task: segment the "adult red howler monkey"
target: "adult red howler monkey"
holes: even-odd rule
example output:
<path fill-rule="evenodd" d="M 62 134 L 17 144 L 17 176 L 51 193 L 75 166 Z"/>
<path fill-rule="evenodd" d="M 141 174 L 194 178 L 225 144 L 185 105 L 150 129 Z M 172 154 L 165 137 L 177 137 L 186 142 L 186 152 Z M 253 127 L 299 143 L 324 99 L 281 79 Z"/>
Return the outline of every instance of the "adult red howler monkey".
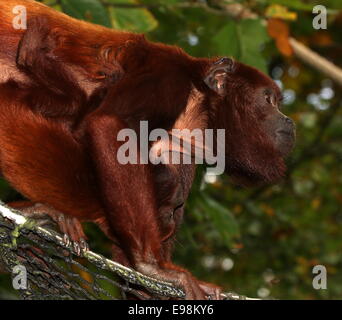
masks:
<path fill-rule="evenodd" d="M 294 141 L 294 123 L 279 111 L 280 92 L 274 81 L 255 69 L 227 58 L 213 59 L 193 58 L 178 48 L 148 41 L 141 35 L 116 31 L 73 19 L 36 2 L 27 0 L 8 0 L 0 2 L 0 170 L 14 188 L 36 205 L 35 210 L 49 210 L 53 216 L 62 211 L 69 218 L 60 225 L 77 242 L 83 235 L 77 220 L 96 222 L 113 241 L 117 260 L 142 272 L 173 283 L 184 288 L 188 299 L 219 298 L 220 288 L 197 280 L 187 271 L 171 264 L 172 243 L 176 229 L 182 219 L 184 203 L 189 193 L 195 172 L 195 164 L 165 165 L 139 164 L 119 164 L 116 154 L 122 143 L 116 137 L 122 128 L 138 129 L 141 120 L 148 120 L 149 129 L 225 129 L 226 172 L 244 184 L 269 183 L 281 178 L 285 173 L 284 157 L 291 151 Z M 13 8 L 19 5 L 27 7 L 28 30 L 13 29 Z"/>

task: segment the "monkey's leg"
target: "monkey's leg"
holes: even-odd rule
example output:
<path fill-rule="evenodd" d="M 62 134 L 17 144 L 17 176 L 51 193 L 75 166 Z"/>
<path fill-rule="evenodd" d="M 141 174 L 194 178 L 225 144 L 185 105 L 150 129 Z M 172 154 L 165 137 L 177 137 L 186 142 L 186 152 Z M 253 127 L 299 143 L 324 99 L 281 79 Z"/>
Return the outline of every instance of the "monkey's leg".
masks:
<path fill-rule="evenodd" d="M 77 247 L 86 247 L 85 240 L 86 239 L 79 221 L 93 221 L 104 215 L 92 176 L 92 168 L 88 164 L 87 155 L 82 145 L 77 142 L 67 128 L 61 124 L 44 118 L 40 115 L 32 112 L 21 103 L 13 99 L 18 91 L 9 85 L 1 85 L 0 90 L 0 160 L 2 173 L 7 181 L 31 202 L 15 206 L 20 209 L 26 206 L 25 212 L 32 215 L 47 214 L 57 223 L 61 231 L 70 236 L 65 238 L 75 242 Z"/>

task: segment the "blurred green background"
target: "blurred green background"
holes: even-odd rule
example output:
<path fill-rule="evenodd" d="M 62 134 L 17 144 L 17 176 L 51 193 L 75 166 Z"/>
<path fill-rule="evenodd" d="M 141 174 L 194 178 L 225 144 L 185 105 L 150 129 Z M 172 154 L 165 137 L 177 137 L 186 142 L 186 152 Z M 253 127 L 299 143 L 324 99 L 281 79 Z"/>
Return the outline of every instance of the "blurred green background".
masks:
<path fill-rule="evenodd" d="M 118 29 L 144 32 L 150 40 L 178 45 L 194 56 L 209 56 L 227 55 L 257 67 L 272 76 L 284 91 L 283 111 L 297 122 L 297 146 L 288 161 L 288 175 L 284 181 L 276 185 L 245 189 L 233 185 L 226 175 L 213 180 L 203 174 L 203 170 L 199 167 L 197 179 L 187 206 L 185 221 L 179 233 L 175 248 L 175 261 L 189 269 L 199 278 L 220 284 L 227 290 L 254 297 L 285 299 L 342 299 L 342 89 L 326 76 L 306 65 L 292 54 L 287 42 L 287 28 L 292 36 L 337 65 L 342 66 L 342 0 L 313 1 L 285 0 L 216 1 L 196 0 L 183 1 L 179 0 L 46 0 L 42 2 L 75 17 Z M 86 225 L 91 248 L 103 253 L 108 253 L 109 243 L 94 226 Z M 312 284 L 312 267 L 319 264 L 325 265 L 328 272 L 327 290 L 314 290 Z M 325 5 L 328 10 L 327 29 L 315 30 L 312 25 L 313 18 L 312 7 L 317 4 Z M 7 201 L 21 199 L 19 195 L 7 185 L 5 181 L 0 180 L 0 199 Z M 7 298 L 11 296 L 8 276 L 0 276 L 0 297 Z M 274 18 L 281 19 L 281 31 L 275 27 Z M 268 35 L 275 34 L 276 41 Z"/>

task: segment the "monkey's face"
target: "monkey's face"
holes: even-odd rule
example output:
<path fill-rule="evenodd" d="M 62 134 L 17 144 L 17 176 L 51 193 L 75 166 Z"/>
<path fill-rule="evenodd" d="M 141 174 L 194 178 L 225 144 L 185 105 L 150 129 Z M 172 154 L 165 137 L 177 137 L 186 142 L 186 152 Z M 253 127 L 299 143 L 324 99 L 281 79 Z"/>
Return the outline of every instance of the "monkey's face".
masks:
<path fill-rule="evenodd" d="M 282 96 L 278 86 L 268 77 L 256 69 L 241 63 L 236 62 L 228 58 L 223 58 L 215 63 L 211 68 L 205 81 L 209 87 L 217 93 L 213 106 L 214 110 L 214 116 L 213 123 L 216 127 L 225 129 L 226 172 L 234 177 L 243 184 L 253 184 L 263 182 L 274 182 L 283 176 L 285 172 L 284 158 L 290 154 L 295 142 L 295 126 L 293 121 L 282 113 L 279 108 L 281 104 Z"/>

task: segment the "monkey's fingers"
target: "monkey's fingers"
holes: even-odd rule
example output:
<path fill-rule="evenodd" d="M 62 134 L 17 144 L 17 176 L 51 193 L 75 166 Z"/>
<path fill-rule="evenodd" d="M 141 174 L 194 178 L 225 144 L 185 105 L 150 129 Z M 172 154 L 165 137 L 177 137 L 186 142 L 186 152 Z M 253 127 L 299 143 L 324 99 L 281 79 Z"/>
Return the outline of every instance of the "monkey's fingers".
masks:
<path fill-rule="evenodd" d="M 80 256 L 82 252 L 88 251 L 89 247 L 86 241 L 86 235 L 85 235 L 81 224 L 77 218 L 71 217 L 66 216 L 59 212 L 55 218 L 60 230 L 64 235 L 63 239 L 66 245 L 72 247 L 77 255 Z"/>
<path fill-rule="evenodd" d="M 198 281 L 198 283 L 201 289 L 205 292 L 207 301 L 208 300 L 222 300 L 221 295 L 223 291 L 222 292 L 222 288 L 214 284 L 210 283 L 202 282 L 203 281 Z"/>
<path fill-rule="evenodd" d="M 81 255 L 81 252 L 89 251 L 89 247 L 86 241 L 87 237 L 84 233 L 82 226 L 78 219 L 71 217 L 67 216 L 55 209 L 43 204 L 37 203 L 26 202 L 22 201 L 24 202 L 13 203 L 9 205 L 20 210 L 24 215 L 28 217 L 36 220 L 39 226 L 50 227 L 52 223 L 56 223 L 61 233 L 63 233 L 63 241 L 66 246 L 72 246 L 72 247 L 77 255 Z M 48 219 L 49 216 L 52 219 Z"/>

